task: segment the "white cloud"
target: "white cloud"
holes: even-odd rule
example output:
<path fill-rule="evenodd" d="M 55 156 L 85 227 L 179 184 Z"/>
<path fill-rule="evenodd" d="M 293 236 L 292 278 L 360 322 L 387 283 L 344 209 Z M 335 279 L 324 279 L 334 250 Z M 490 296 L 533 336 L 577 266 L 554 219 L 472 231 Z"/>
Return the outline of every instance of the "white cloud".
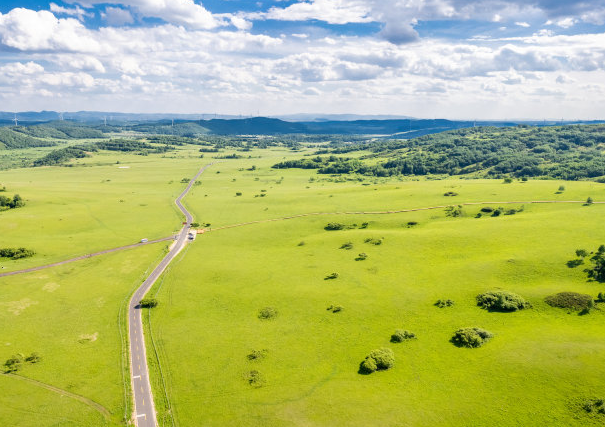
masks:
<path fill-rule="evenodd" d="M 521 22 L 517 21 L 519 22 L 515 22 L 515 25 L 526 28 L 530 27 L 530 24 L 526 22 Z"/>
<path fill-rule="evenodd" d="M 71 16 L 75 16 L 81 21 L 83 21 L 85 17 L 94 17 L 94 13 L 91 12 L 87 12 L 79 6 L 71 9 L 60 6 L 54 3 L 50 3 L 50 11 L 57 14 L 65 14 Z"/>
<path fill-rule="evenodd" d="M 104 12 L 101 13 L 102 18 L 110 25 L 115 26 L 121 26 L 127 24 L 132 24 L 134 21 L 134 19 L 129 11 L 121 8 L 113 7 L 106 7 Z"/>
<path fill-rule="evenodd" d="M 218 19 L 200 4 L 196 4 L 193 0 L 65 0 L 69 3 L 77 3 L 87 6 L 92 6 L 98 4 L 115 4 L 129 7 L 145 17 L 152 17 L 159 18 L 170 23 L 186 26 L 193 29 L 212 29 L 222 25 L 227 25 L 226 21 Z"/>
<path fill-rule="evenodd" d="M 262 17 L 268 19 L 292 21 L 321 20 L 333 24 L 357 23 L 373 21 L 370 15 L 371 8 L 367 1 L 361 0 L 308 0 L 290 5 L 285 8 L 273 7 L 266 13 L 262 14 L 251 14 L 252 17 Z"/>
<path fill-rule="evenodd" d="M 56 18 L 51 12 L 45 11 L 36 12 L 28 9 L 17 8 L 4 15 L 0 13 L 0 44 L 23 51 L 32 50 L 54 50 L 77 51 L 94 51 L 98 49 L 99 44 L 94 38 L 90 37 L 90 33 L 79 21 L 72 18 L 62 19 Z"/>

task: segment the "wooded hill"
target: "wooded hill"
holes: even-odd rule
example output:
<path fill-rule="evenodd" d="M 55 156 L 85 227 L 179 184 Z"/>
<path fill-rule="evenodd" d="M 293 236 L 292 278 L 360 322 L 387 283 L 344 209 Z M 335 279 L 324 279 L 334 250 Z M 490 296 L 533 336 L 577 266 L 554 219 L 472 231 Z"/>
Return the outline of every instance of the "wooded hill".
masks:
<path fill-rule="evenodd" d="M 594 178 L 605 179 L 605 124 L 544 127 L 519 126 L 506 128 L 484 127 L 463 129 L 425 136 L 408 140 L 375 141 L 359 144 L 333 144 L 331 149 L 317 152 L 334 154 L 361 151 L 371 152 L 358 158 L 346 158 L 334 156 L 320 156 L 275 164 L 273 168 L 286 168 L 293 167 L 315 169 L 324 174 L 356 173 L 377 176 L 410 175 L 472 175 L 482 177 L 544 177 L 571 180 Z"/>

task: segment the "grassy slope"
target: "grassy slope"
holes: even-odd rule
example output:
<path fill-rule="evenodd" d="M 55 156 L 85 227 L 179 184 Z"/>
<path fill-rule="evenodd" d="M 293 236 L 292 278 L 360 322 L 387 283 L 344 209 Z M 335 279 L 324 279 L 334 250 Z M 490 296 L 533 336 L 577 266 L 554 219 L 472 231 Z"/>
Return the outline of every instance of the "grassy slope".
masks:
<path fill-rule="evenodd" d="M 150 246 L 104 256 L 30 274 L 0 278 L 0 331 L 0 363 L 16 353 L 40 352 L 44 360 L 36 365 L 26 365 L 19 374 L 87 398 L 105 407 L 111 414 L 109 421 L 86 404 L 23 380 L 0 375 L 0 425 L 70 426 L 118 424 L 124 416 L 124 389 L 120 365 L 121 350 L 118 314 L 124 302 L 149 268 L 159 261 L 165 244 Z M 173 199 L 182 190 L 181 177 L 193 174 L 202 163 L 197 154 L 190 154 L 186 149 L 180 152 L 183 158 L 162 158 L 152 155 L 146 157 L 102 152 L 91 159 L 79 160 L 80 167 L 21 169 L 0 172 L 0 182 L 8 188 L 7 194 L 19 193 L 28 201 L 25 207 L 0 213 L 1 247 L 24 246 L 37 250 L 37 256 L 16 261 L 1 259 L 0 263 L 7 271 L 25 268 L 138 241 L 142 237 L 164 237 L 179 227 L 180 217 L 173 206 Z M 84 337 L 96 335 L 96 341 L 79 343 Z"/>
<path fill-rule="evenodd" d="M 111 422 L 119 422 L 124 416 L 124 391 L 120 366 L 121 355 L 120 332 L 118 325 L 118 313 L 135 286 L 143 279 L 143 274 L 160 258 L 163 244 L 143 248 L 105 256 L 29 274 L 2 278 L 0 282 L 3 297 L 0 303 L 0 324 L 3 330 L 0 351 L 0 360 L 4 361 L 13 354 L 37 352 L 43 356 L 42 362 L 34 365 L 25 365 L 19 374 L 87 398 L 105 407 L 111 414 Z M 12 378 L 2 376 L 0 383 L 0 418 L 6 426 L 19 420 L 21 411 L 40 414 L 38 425 L 56 425 L 63 415 L 73 412 L 89 421 L 64 425 L 103 425 L 103 418 L 93 409 L 80 402 L 66 398 Z M 22 389 L 39 397 L 24 400 L 15 398 L 13 387 Z"/>
<path fill-rule="evenodd" d="M 580 317 L 546 306 L 541 300 L 553 292 L 572 290 L 596 294 L 603 286 L 587 283 L 581 269 L 568 269 L 565 264 L 577 247 L 596 248 L 605 238 L 597 232 L 605 206 L 531 205 L 521 214 L 496 218 L 471 218 L 480 208 L 470 206 L 467 218 L 445 218 L 442 211 L 382 216 L 315 217 L 213 232 L 200 237 L 168 275 L 158 295 L 162 304 L 154 312 L 154 323 L 175 412 L 180 425 L 370 425 L 521 425 L 531 418 L 533 425 L 598 425 L 597 419 L 584 415 L 578 406 L 582 399 L 602 396 L 605 347 L 601 332 L 603 311 Z M 580 199 L 603 197 L 605 185 L 581 182 L 567 183 L 564 195 L 553 195 L 560 182 L 536 181 L 506 185 L 491 181 L 407 182 L 367 187 L 356 184 L 308 183 L 308 171 L 259 171 L 237 171 L 245 163 L 265 164 L 256 159 L 219 165 L 221 173 L 207 176 L 188 203 L 214 226 L 305 211 L 394 208 L 483 200 Z M 474 296 L 496 287 L 524 294 L 536 307 L 530 311 L 508 314 L 488 313 L 475 307 Z M 483 348 L 475 350 L 458 349 L 448 342 L 455 328 L 478 325 L 495 333 L 495 338 Z M 383 346 L 393 347 L 397 360 L 394 370 L 360 377 L 357 367 L 370 350 Z M 349 223 L 371 222 L 368 230 L 324 231 L 322 226 L 332 220 Z M 418 333 L 418 341 L 398 345 L 388 344 L 390 334 L 400 327 Z M 266 377 L 267 386 L 256 390 L 247 385 L 242 375 L 256 368 Z M 260 322 L 256 317 L 257 310 L 267 305 L 277 307 L 281 315 L 272 322 Z M 262 362 L 247 362 L 245 355 L 255 349 L 269 349 L 268 357 Z M 455 299 L 456 307 L 442 310 L 431 306 L 439 297 Z M 366 237 L 385 237 L 383 246 L 372 246 L 363 243 Z M 345 306 L 345 311 L 333 315 L 324 309 L 333 302 Z M 326 282 L 323 277 L 336 270 L 342 277 Z M 356 245 L 351 251 L 337 249 L 348 240 Z M 453 189 L 461 196 L 444 199 L 442 193 Z M 353 261 L 359 251 L 369 254 L 367 261 Z M 409 220 L 421 222 L 416 229 L 402 227 Z M 269 191 L 266 198 L 252 198 L 265 187 Z M 266 181 L 284 176 L 283 184 Z"/>
<path fill-rule="evenodd" d="M 0 172 L 0 183 L 7 186 L 7 194 L 19 193 L 26 201 L 26 207 L 0 213 L 0 234 L 2 238 L 2 247 L 16 247 L 23 246 L 37 251 L 37 257 L 15 261 L 0 260 L 6 271 L 20 269 L 61 260 L 75 256 L 138 242 L 143 236 L 150 239 L 165 237 L 178 228 L 181 217 L 174 206 L 174 199 L 183 188 L 180 181 L 184 174 L 192 176 L 204 161 L 190 156 L 184 151 L 183 158 L 161 158 L 157 155 L 143 156 L 108 153 L 98 154 L 93 157 L 75 162 L 79 167 L 49 167 L 11 170 Z"/>

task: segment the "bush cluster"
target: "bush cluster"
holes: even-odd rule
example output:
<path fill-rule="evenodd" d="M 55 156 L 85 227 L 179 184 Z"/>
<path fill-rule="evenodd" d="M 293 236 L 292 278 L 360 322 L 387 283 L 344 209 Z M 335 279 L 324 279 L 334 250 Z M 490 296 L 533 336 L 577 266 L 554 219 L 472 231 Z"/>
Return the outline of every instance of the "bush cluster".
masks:
<path fill-rule="evenodd" d="M 585 401 L 583 404 L 583 408 L 586 412 L 591 413 L 605 414 L 605 399 L 592 399 Z"/>
<path fill-rule="evenodd" d="M 591 295 L 572 292 L 563 292 L 553 295 L 547 296 L 544 301 L 551 306 L 573 310 L 591 310 L 594 306 L 594 302 Z"/>
<path fill-rule="evenodd" d="M 443 194 L 445 197 L 449 197 L 458 196 L 458 193 L 451 191 L 449 191 Z"/>
<path fill-rule="evenodd" d="M 265 307 L 260 310 L 259 309 L 258 315 L 257 317 L 262 320 L 267 320 L 272 319 L 276 317 L 278 313 L 276 309 L 272 307 Z"/>
<path fill-rule="evenodd" d="M 505 312 L 515 311 L 531 307 L 531 304 L 519 295 L 508 291 L 492 291 L 481 294 L 476 297 L 478 306 L 491 311 L 507 311 Z"/>
<path fill-rule="evenodd" d="M 366 260 L 368 256 L 366 253 L 359 253 L 357 257 L 354 259 L 357 261 Z"/>
<path fill-rule="evenodd" d="M 364 241 L 364 243 L 367 243 L 375 245 L 380 245 L 383 243 L 383 239 L 385 238 L 375 239 L 377 238 L 366 238 Z"/>
<path fill-rule="evenodd" d="M 25 203 L 21 197 L 17 194 L 15 194 L 12 199 L 9 197 L 4 196 L 0 196 L 0 211 L 5 210 L 17 208 L 21 207 L 25 205 Z"/>
<path fill-rule="evenodd" d="M 449 307 L 453 306 L 454 305 L 454 301 L 450 299 L 446 299 L 446 300 L 439 299 L 434 305 L 440 308 Z"/>
<path fill-rule="evenodd" d="M 328 275 L 323 279 L 326 280 L 330 280 L 335 279 L 339 277 L 339 274 L 336 272 L 335 272 Z"/>
<path fill-rule="evenodd" d="M 415 334 L 406 330 L 396 330 L 394 334 L 391 335 L 391 337 L 390 341 L 393 343 L 400 343 L 408 340 L 417 338 Z"/>
<path fill-rule="evenodd" d="M 364 360 L 360 365 L 360 373 L 368 374 L 374 372 L 378 370 L 386 370 L 390 368 L 394 365 L 395 358 L 392 350 L 388 348 L 379 348 L 381 349 L 372 350 L 368 356 Z"/>
<path fill-rule="evenodd" d="M 31 257 L 35 255 L 35 251 L 21 247 L 22 248 L 0 248 L 0 258 L 6 258 L 17 259 Z"/>
<path fill-rule="evenodd" d="M 457 330 L 451 340 L 456 346 L 461 347 L 476 348 L 481 346 L 491 338 L 494 337 L 492 333 L 483 329 L 475 327 L 468 327 L 466 328 L 462 328 Z"/>
<path fill-rule="evenodd" d="M 13 373 L 18 371 L 22 366 L 25 363 L 35 364 L 41 361 L 41 357 L 38 353 L 34 352 L 27 356 L 26 356 L 21 353 L 14 355 L 5 361 L 4 366 L 4 373 Z"/>
<path fill-rule="evenodd" d="M 341 230 L 342 230 L 348 227 L 344 224 L 340 223 L 329 223 L 323 228 L 328 231 Z"/>

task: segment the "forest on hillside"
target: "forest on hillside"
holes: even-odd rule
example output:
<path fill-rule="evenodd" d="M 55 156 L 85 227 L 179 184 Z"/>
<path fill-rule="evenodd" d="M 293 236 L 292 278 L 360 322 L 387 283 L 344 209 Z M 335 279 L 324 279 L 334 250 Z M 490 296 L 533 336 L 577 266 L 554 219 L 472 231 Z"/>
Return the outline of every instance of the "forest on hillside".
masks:
<path fill-rule="evenodd" d="M 339 174 L 354 173 L 376 176 L 413 175 L 472 175 L 480 177 L 541 177 L 571 180 L 595 178 L 605 178 L 605 124 L 546 127 L 536 127 L 522 126 L 505 128 L 483 127 L 462 129 L 424 136 L 408 140 L 376 140 L 359 144 L 332 144 L 329 149 L 320 150 L 315 154 L 332 154 L 328 156 L 317 156 L 274 164 L 274 168 L 296 168 L 317 169 L 319 174 Z M 365 152 L 362 156 L 353 158 L 334 155 L 358 151 Z"/>

